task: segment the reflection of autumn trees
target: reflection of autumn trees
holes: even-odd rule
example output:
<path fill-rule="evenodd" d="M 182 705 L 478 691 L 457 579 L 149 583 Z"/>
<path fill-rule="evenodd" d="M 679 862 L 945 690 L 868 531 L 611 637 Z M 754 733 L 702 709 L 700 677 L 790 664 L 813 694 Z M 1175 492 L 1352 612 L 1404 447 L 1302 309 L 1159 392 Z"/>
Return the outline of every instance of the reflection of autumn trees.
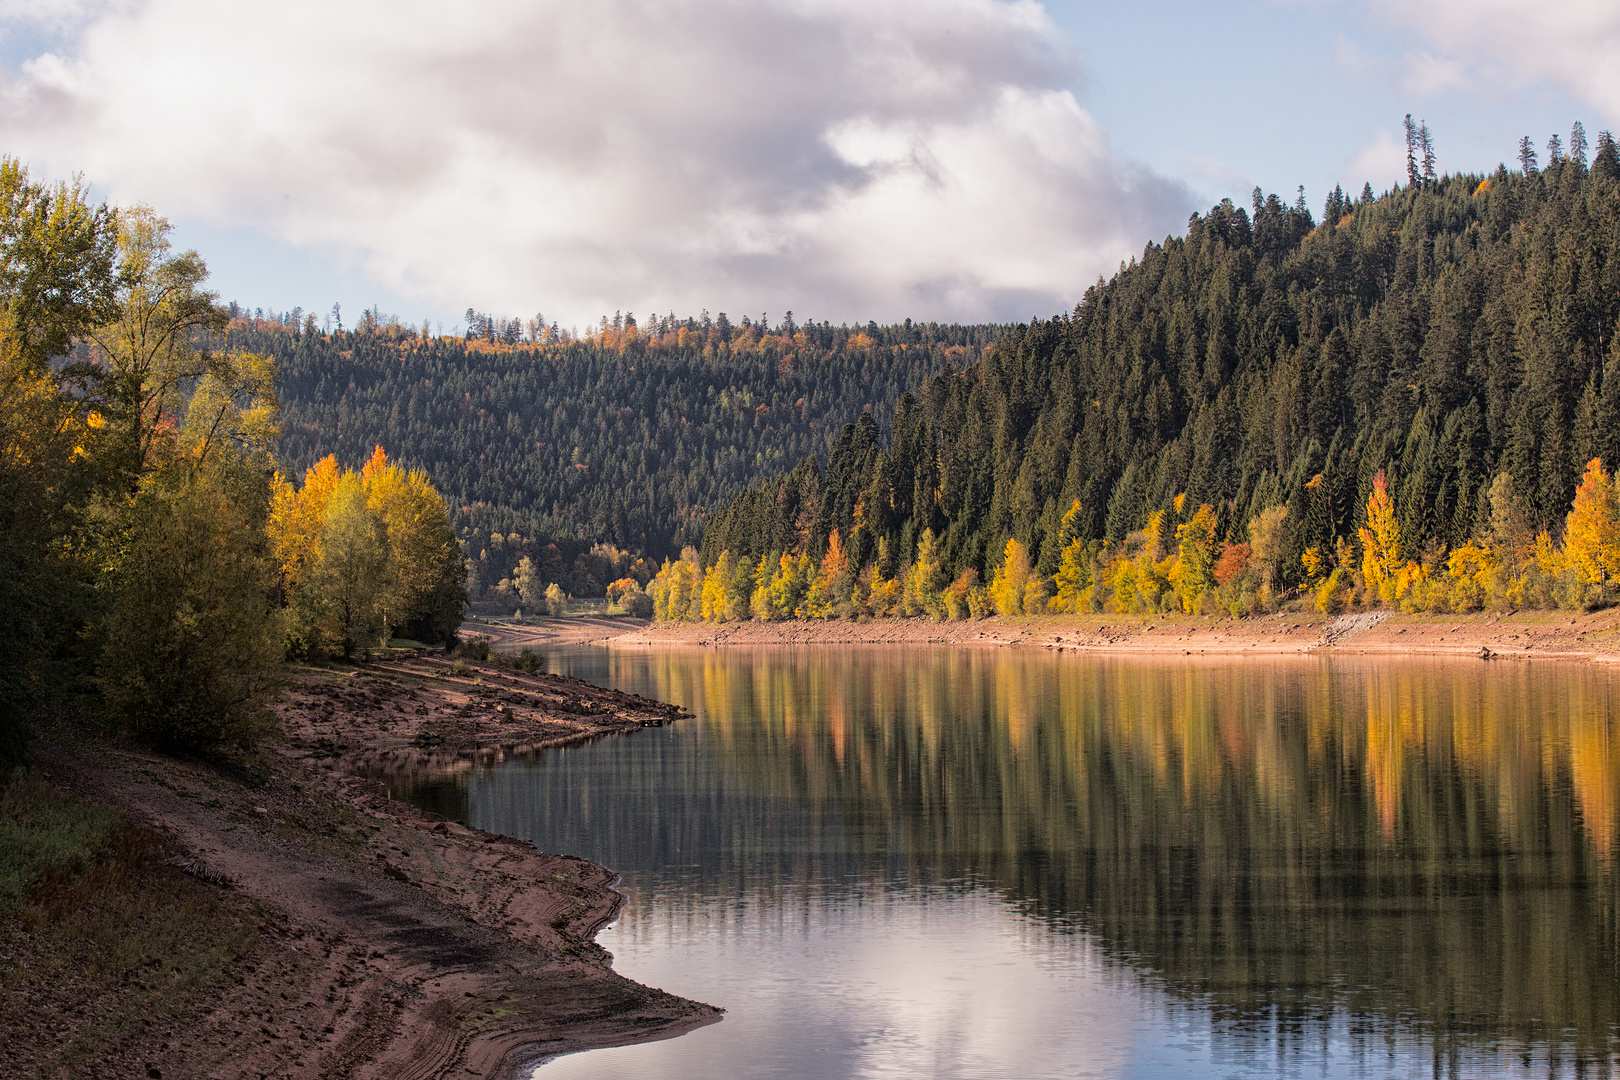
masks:
<path fill-rule="evenodd" d="M 656 696 L 700 706 L 707 756 L 726 763 L 727 799 L 753 806 L 747 851 L 792 851 L 807 875 L 849 873 L 864 857 L 905 864 L 915 875 L 987 879 L 1038 914 L 1088 926 L 1117 954 L 1162 974 L 1173 988 L 1212 994 L 1237 1017 L 1281 1003 L 1306 1014 L 1326 1002 L 1536 1040 L 1569 1028 L 1588 1047 L 1602 1042 L 1617 1011 L 1613 860 L 1618 803 L 1612 676 L 1597 669 L 1447 662 L 1221 664 L 1094 661 L 986 651 L 765 651 L 618 656 L 624 678 L 637 668 Z"/>

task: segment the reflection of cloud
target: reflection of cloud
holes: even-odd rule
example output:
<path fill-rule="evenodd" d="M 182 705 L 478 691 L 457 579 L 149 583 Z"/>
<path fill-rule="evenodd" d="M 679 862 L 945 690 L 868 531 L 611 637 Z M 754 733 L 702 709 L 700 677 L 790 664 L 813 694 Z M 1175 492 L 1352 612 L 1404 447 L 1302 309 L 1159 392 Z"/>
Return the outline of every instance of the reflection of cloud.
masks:
<path fill-rule="evenodd" d="M 1371 0 L 1372 6 L 1396 24 L 1412 28 L 1427 40 L 1407 58 L 1407 80 L 1417 92 L 1462 88 L 1490 91 L 1547 82 L 1566 87 L 1601 111 L 1607 122 L 1620 122 L 1620 8 L 1610 0 L 1440 0 L 1414 4 L 1406 0 Z"/>
<path fill-rule="evenodd" d="M 70 47 L 31 58 L 5 80 L 0 110 L 11 150 L 57 172 L 77 167 L 121 196 L 231 224 L 253 222 L 287 242 L 356 258 L 389 287 L 452 307 L 470 301 L 583 319 L 625 304 L 890 317 L 1021 317 L 1067 307 L 1098 272 L 1184 222 L 1191 200 L 1181 186 L 1115 158 L 1107 137 L 1066 91 L 1075 64 L 1065 40 L 1038 5 L 987 0 L 687 0 L 677 3 L 619 0 L 577 5 L 490 0 L 474 8 L 427 3 L 283 4 L 274 15 L 203 0 L 153 0 L 140 6 L 89 5 Z M 68 20 L 80 6 L 65 0 L 38 10 Z"/>
<path fill-rule="evenodd" d="M 535 1080 L 566 1080 L 573 1076 L 657 1077 L 714 1075 L 717 1061 L 731 1077 L 848 1077 L 1119 1076 L 1130 1061 L 1139 993 L 1129 974 L 1111 967 L 1086 937 L 1055 937 L 1034 930 L 1003 903 L 981 892 L 953 895 L 912 891 L 900 894 L 873 893 L 843 904 L 786 902 L 781 907 L 717 905 L 691 910 L 633 895 L 624 918 L 599 940 L 615 954 L 615 970 L 641 982 L 722 1005 L 728 1010 L 723 1022 L 674 1040 L 560 1059 L 535 1072 Z"/>
<path fill-rule="evenodd" d="M 1502 1072 L 1498 1046 L 1517 1044 L 1537 1055 L 1613 1045 L 1608 1013 L 1581 1003 L 1614 998 L 1614 952 L 1583 898 L 1606 890 L 1620 812 L 1620 740 L 1613 739 L 1616 676 L 1600 669 L 1488 668 L 1453 659 L 1141 658 L 896 647 L 896 651 L 739 649 L 612 654 L 613 680 L 622 688 L 699 707 L 702 717 L 632 739 L 599 741 L 527 766 L 475 772 L 468 799 L 478 824 L 625 871 L 631 900 L 624 920 L 602 940 L 625 975 L 730 1009 L 723 1023 L 667 1044 L 597 1054 L 537 1078 L 706 1076 L 723 1059 L 727 1076 L 1000 1076 L 1095 1075 L 1229 1075 L 1272 1061 L 1285 1073 L 1356 1074 L 1377 1044 L 1391 1075 L 1417 1074 L 1443 1045 L 1465 1075 Z M 1497 869 L 1532 864 L 1550 821 L 1569 848 L 1553 889 L 1537 878 L 1501 889 Z M 840 713 L 854 719 L 840 759 L 830 729 Z M 1127 1068 L 1117 1058 L 1133 1024 L 1139 1039 Z M 1276 1003 L 1311 1004 L 1279 1026 Z M 1444 852 L 1415 870 L 1400 852 Z M 1320 869 L 1347 851 L 1363 853 L 1324 877 Z M 1411 903 L 1392 906 L 1376 899 L 1413 889 Z M 960 874 L 946 889 L 917 884 Z M 1432 813 L 1464 804 L 1477 814 Z M 984 1046 L 1002 1055 L 984 1068 Z"/>

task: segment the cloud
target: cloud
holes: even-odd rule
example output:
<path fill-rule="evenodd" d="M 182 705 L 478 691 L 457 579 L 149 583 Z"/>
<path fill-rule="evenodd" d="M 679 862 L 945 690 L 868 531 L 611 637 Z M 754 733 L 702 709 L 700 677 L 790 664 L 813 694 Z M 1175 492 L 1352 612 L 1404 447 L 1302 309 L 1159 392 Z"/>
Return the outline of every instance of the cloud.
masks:
<path fill-rule="evenodd" d="M 497 0 L 457 6 L 419 0 L 342 4 L 290 0 L 273 9 L 208 0 L 154 0 L 89 9 L 68 48 L 33 56 L 3 76 L 0 117 L 9 151 L 56 173 L 79 169 L 115 196 L 226 226 L 251 225 L 282 241 L 350 261 L 398 293 L 454 310 L 466 304 L 585 320 L 612 308 L 782 310 L 835 318 L 1023 318 L 1068 307 L 1096 275 L 1184 222 L 1192 200 L 1185 188 L 1115 156 L 1103 131 L 1065 88 L 1077 77 L 1071 46 L 1037 3 L 968 0 L 594 0 L 589 4 Z M 15 4 L 2 12 L 81 13 L 75 2 Z"/>
<path fill-rule="evenodd" d="M 1397 184 L 1403 184 L 1407 181 L 1405 141 L 1386 130 L 1381 130 L 1362 144 L 1343 166 L 1340 173 L 1352 179 L 1352 189 L 1346 192 L 1353 197 L 1360 195 L 1360 183 L 1371 183 L 1376 191 L 1383 191 Z"/>
<path fill-rule="evenodd" d="M 1420 91 L 1466 87 L 1483 92 L 1499 93 L 1546 83 L 1562 86 L 1600 112 L 1604 123 L 1620 123 L 1620 9 L 1610 0 L 1439 0 L 1415 4 L 1405 0 L 1370 0 L 1371 6 L 1392 23 L 1413 30 L 1426 41 L 1407 56 L 1406 84 Z"/>

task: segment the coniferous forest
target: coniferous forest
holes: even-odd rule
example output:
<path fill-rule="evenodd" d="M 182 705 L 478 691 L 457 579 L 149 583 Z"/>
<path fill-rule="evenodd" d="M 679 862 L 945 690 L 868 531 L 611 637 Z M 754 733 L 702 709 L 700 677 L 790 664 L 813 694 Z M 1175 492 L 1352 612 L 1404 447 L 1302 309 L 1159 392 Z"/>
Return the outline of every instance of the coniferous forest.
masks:
<path fill-rule="evenodd" d="M 1359 602 L 1439 610 L 1603 602 L 1612 592 L 1620 549 L 1611 466 L 1620 455 L 1620 156 L 1606 131 L 1592 153 L 1578 123 L 1567 146 L 1555 136 L 1542 159 L 1526 138 L 1517 165 L 1485 175 L 1435 175 L 1432 154 L 1410 155 L 1408 183 L 1384 194 L 1331 192 L 1318 221 L 1305 203 L 1255 193 L 1248 209 L 1224 201 L 1086 292 L 1072 314 L 1013 328 L 971 366 L 932 374 L 898 402 L 886 438 L 870 415 L 851 417 L 828 454 L 751 488 L 709 518 L 701 548 L 665 568 L 655 586 L 660 614 L 678 619 L 1059 610 L 1265 610 L 1297 592 L 1328 610 Z"/>
<path fill-rule="evenodd" d="M 609 583 L 631 572 L 635 555 L 659 559 L 700 540 L 705 515 L 743 488 L 808 456 L 826 454 L 841 418 L 869 408 L 886 417 L 904 391 L 945 367 L 969 367 L 1001 328 L 923 324 L 853 327 L 794 321 L 791 312 L 773 327 L 764 316 L 731 323 L 726 315 L 644 320 L 618 315 L 578 337 L 537 319 L 499 319 L 468 309 L 464 337 L 434 337 L 369 311 L 353 330 L 325 332 L 301 312 L 267 320 L 238 311 L 230 327 L 233 345 L 272 357 L 278 367 L 284 431 L 278 452 L 298 472 L 330 453 L 348 465 L 364 461 L 376 444 L 431 476 L 450 504 L 471 565 L 469 593 L 518 601 L 517 567 L 527 557 L 541 578 L 579 596 L 601 596 Z"/>

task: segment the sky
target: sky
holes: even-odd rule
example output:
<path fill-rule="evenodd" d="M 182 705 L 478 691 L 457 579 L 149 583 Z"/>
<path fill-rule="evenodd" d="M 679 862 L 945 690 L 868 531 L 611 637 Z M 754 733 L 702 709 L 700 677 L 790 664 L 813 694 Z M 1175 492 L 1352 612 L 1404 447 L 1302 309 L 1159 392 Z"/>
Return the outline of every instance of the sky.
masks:
<path fill-rule="evenodd" d="M 175 245 L 202 252 L 221 298 L 272 311 L 340 309 L 348 326 L 368 307 L 454 333 L 467 308 L 582 327 L 614 312 L 748 315 L 848 322 L 1025 320 L 1071 309 L 1089 285 L 1226 196 L 1245 206 L 1255 185 L 1320 209 L 1331 187 L 1386 189 L 1404 176 L 1403 115 L 1429 123 L 1443 170 L 1482 173 L 1514 159 L 1519 138 L 1620 128 L 1620 4 L 1582 0 L 1136 0 L 1130 4 L 1072 0 L 472 0 L 468 2 L 288 0 L 271 7 L 220 0 L 0 0 L 0 146 L 45 180 L 82 174 L 100 199 L 152 205 L 172 222 Z"/>

